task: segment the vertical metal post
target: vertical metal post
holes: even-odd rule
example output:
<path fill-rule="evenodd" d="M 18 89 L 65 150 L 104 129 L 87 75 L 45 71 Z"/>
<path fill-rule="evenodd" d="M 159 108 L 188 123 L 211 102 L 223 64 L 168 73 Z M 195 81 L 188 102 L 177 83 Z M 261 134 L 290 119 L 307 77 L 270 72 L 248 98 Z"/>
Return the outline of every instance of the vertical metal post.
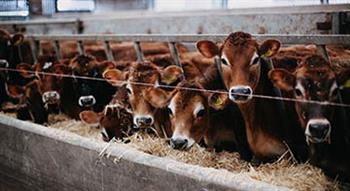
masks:
<path fill-rule="evenodd" d="M 332 26 L 331 30 L 332 34 L 339 34 L 340 32 L 340 13 L 332 13 L 332 24 L 331 28 Z"/>
<path fill-rule="evenodd" d="M 35 42 L 37 49 L 38 53 L 37 56 L 39 56 L 43 54 L 43 53 L 40 41 L 35 41 Z"/>
<path fill-rule="evenodd" d="M 109 61 L 110 61 L 114 60 L 113 53 L 111 49 L 109 41 L 104 41 L 104 47 L 106 56 Z"/>
<path fill-rule="evenodd" d="M 84 50 L 83 43 L 82 41 L 77 41 L 78 49 L 79 54 L 81 55 L 85 54 Z"/>
<path fill-rule="evenodd" d="M 177 46 L 176 48 L 176 43 L 174 42 L 169 42 L 168 44 L 171 55 L 174 60 L 175 64 L 182 69 L 183 69 L 182 66 L 178 53 Z M 183 74 L 181 77 L 181 80 L 184 80 L 185 78 L 185 77 Z"/>
<path fill-rule="evenodd" d="M 134 43 L 134 47 L 136 54 L 138 63 L 139 62 L 140 62 L 144 61 L 144 57 L 140 44 L 141 43 L 137 41 L 135 42 Z"/>
<path fill-rule="evenodd" d="M 319 54 L 325 59 L 329 62 L 330 61 L 329 58 L 326 48 L 326 45 L 316 45 L 317 47 L 317 53 Z"/>
<path fill-rule="evenodd" d="M 61 59 L 60 45 L 58 40 L 55 40 L 54 43 L 54 48 L 56 53 L 56 57 L 58 60 Z"/>
<path fill-rule="evenodd" d="M 35 46 L 35 43 L 33 39 L 30 40 L 30 45 L 32 57 L 35 64 L 37 62 L 37 58 L 36 54 L 37 50 Z"/>

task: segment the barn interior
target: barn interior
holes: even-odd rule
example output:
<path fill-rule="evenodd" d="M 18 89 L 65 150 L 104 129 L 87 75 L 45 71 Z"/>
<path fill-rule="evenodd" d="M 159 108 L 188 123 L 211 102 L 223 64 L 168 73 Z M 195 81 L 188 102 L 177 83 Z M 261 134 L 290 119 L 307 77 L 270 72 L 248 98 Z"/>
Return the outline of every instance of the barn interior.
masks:
<path fill-rule="evenodd" d="M 301 162 L 288 143 L 284 142 L 287 150 L 273 160 L 263 162 L 258 159 L 244 160 L 239 152 L 210 148 L 203 138 L 188 149 L 181 150 L 173 146 L 172 139 L 175 130 L 164 130 L 165 123 L 161 120 L 160 131 L 154 126 L 146 129 L 140 128 L 136 130 L 134 118 L 114 121 L 119 127 L 126 123 L 131 123 L 127 130 L 122 129 L 120 137 L 109 137 L 102 123 L 103 116 L 116 115 L 119 119 L 125 110 L 115 110 L 121 103 L 128 102 L 133 91 L 127 92 L 128 97 L 115 101 L 121 84 L 130 85 L 131 78 L 123 79 L 108 75 L 116 71 L 129 72 L 124 77 L 130 75 L 132 70 L 124 69 L 141 63 L 156 62 L 159 71 L 175 65 L 184 72 L 186 53 L 201 53 L 198 45 L 201 40 L 209 40 L 221 47 L 229 35 L 238 31 L 249 33 L 259 44 L 272 39 L 280 41 L 279 55 L 274 57 L 267 56 L 268 70 L 275 70 L 274 59 L 288 55 L 296 59 L 296 69 L 310 54 L 319 56 L 330 64 L 338 84 L 340 100 L 299 100 L 299 96 L 287 98 L 282 89 L 276 90 L 277 98 L 269 94 L 252 94 L 254 99 L 286 101 L 282 107 L 294 108 L 294 103 L 309 102 L 316 105 L 342 108 L 340 124 L 331 122 L 331 127 L 344 127 L 344 132 L 333 136 L 340 136 L 345 145 L 337 147 L 345 160 L 350 159 L 350 121 L 342 120 L 350 117 L 350 0 L 0 0 L 0 39 L 3 31 L 12 39 L 5 42 L 14 49 L 0 49 L 0 95 L 0 190 L 199 190 L 203 191 L 214 190 L 350 190 L 350 161 L 342 163 L 339 156 L 333 157 L 335 164 L 331 163 L 330 168 L 337 169 L 339 174 L 329 175 L 322 164 L 316 165 L 312 158 L 307 158 Z M 102 107 L 89 113 L 69 115 L 61 108 L 47 115 L 45 122 L 37 122 L 35 114 L 30 109 L 25 120 L 18 114 L 29 94 L 26 88 L 33 81 L 43 81 L 45 75 L 71 79 L 73 83 L 81 83 L 72 89 L 79 91 L 87 81 L 103 81 L 118 89 Z M 70 68 L 72 73 L 47 72 L 46 69 L 57 62 L 72 67 L 79 56 L 92 60 L 104 69 L 97 75 L 89 77 L 90 73 L 78 75 L 76 69 Z M 217 67 L 223 87 L 227 86 L 222 73 L 223 61 L 213 56 L 209 62 Z M 171 76 L 166 79 L 173 83 L 150 84 L 153 87 L 178 88 Z M 203 92 L 230 95 L 231 89 L 208 90 L 204 88 Z M 131 103 L 126 113 L 134 117 L 136 110 Z M 95 86 L 98 96 L 108 91 Z M 98 122 L 93 124 L 84 120 L 84 115 Z M 330 144 L 336 142 L 331 134 L 326 141 Z M 218 98 L 215 103 L 229 102 L 230 97 L 223 101 Z M 331 151 L 325 150 L 320 156 L 328 156 Z M 43 101 L 47 99 L 38 85 Z M 303 139 L 309 147 L 310 136 Z M 150 85 L 141 81 L 138 85 L 146 87 Z M 80 107 L 82 95 L 75 104 Z M 247 120 L 244 116 L 242 123 L 247 127 Z M 176 80 L 185 80 L 185 73 Z M 191 88 L 182 88 L 189 91 L 203 88 Z M 58 98 L 62 98 L 61 92 L 57 91 Z M 7 77 L 14 73 L 15 78 Z M 49 106 L 44 104 L 45 112 Z M 170 110 L 168 105 L 162 109 Z M 160 57 L 155 57 L 160 51 Z"/>

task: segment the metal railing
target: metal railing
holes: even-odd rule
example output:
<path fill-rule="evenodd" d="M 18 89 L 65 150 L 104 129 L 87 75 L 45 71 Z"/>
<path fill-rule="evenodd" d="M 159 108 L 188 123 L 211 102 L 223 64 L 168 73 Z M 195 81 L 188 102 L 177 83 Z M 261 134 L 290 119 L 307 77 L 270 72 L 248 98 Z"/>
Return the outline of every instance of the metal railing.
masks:
<path fill-rule="evenodd" d="M 31 41 L 32 52 L 35 62 L 40 51 L 41 53 L 40 41 L 45 40 L 52 41 L 57 54 L 56 55 L 59 60 L 61 58 L 59 42 L 62 41 L 76 41 L 80 55 L 84 53 L 83 41 L 99 41 L 104 42 L 105 53 L 108 60 L 114 60 L 110 45 L 110 41 L 121 42 L 134 42 L 134 47 L 139 61 L 143 59 L 143 55 L 140 42 L 168 42 L 169 44 L 170 51 L 176 63 L 179 64 L 179 60 L 176 46 L 175 45 L 176 42 L 191 43 L 201 40 L 210 40 L 216 42 L 223 42 L 228 35 L 226 34 L 212 34 L 204 35 L 190 34 L 186 35 L 174 34 L 170 35 L 166 34 L 136 34 L 126 35 L 104 34 L 96 34 L 92 35 L 88 34 L 81 34 L 77 35 L 71 34 L 73 35 L 28 35 L 25 37 Z M 341 44 L 350 45 L 350 35 L 291 35 L 269 34 L 257 34 L 253 35 L 259 42 L 268 39 L 277 39 L 283 44 L 316 44 L 319 52 L 328 59 L 326 52 L 326 45 L 333 44 Z"/>

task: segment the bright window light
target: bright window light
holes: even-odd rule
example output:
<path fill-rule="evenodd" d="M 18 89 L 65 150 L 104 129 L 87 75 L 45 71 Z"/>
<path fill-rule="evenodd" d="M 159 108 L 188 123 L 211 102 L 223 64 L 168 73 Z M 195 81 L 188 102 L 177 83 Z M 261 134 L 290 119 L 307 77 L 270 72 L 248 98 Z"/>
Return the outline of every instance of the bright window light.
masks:
<path fill-rule="evenodd" d="M 26 0 L 8 0 L 4 1 L 1 1 L 0 4 L 0 16 L 5 16 L 9 17 L 16 16 L 28 16 L 29 14 L 29 8 L 27 3 Z"/>
<path fill-rule="evenodd" d="M 95 8 L 95 1 L 93 0 L 57 0 L 57 10 L 60 11 L 93 11 Z"/>

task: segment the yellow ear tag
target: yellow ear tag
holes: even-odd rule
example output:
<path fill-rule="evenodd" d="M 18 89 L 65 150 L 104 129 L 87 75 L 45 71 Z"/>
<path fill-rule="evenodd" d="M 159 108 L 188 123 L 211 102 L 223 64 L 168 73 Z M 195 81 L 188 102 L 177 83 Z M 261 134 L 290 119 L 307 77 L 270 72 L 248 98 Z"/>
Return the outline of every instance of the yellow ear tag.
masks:
<path fill-rule="evenodd" d="M 263 55 L 266 57 L 271 57 L 273 53 L 271 50 L 269 50 Z"/>
<path fill-rule="evenodd" d="M 217 99 L 216 99 L 214 104 L 217 106 L 219 106 L 223 104 L 223 99 L 222 101 L 221 97 L 217 97 Z"/>
<path fill-rule="evenodd" d="M 350 88 L 350 79 L 349 79 L 344 83 L 343 87 L 348 88 Z"/>
<path fill-rule="evenodd" d="M 167 84 L 170 84 L 176 80 L 176 77 L 173 75 L 169 75 L 165 76 L 165 77 Z"/>

